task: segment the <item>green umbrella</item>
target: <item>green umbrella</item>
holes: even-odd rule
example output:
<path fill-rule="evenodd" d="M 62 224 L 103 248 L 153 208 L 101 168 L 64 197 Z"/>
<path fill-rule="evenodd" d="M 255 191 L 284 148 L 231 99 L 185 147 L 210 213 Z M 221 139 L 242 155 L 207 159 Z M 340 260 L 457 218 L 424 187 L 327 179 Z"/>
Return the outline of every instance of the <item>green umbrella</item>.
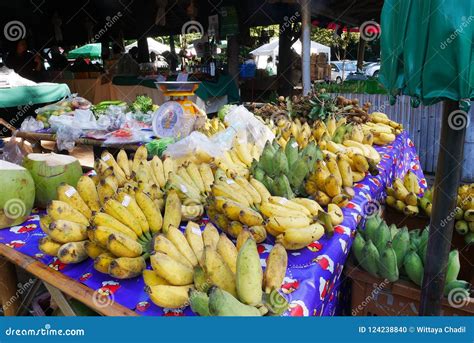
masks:
<path fill-rule="evenodd" d="M 101 43 L 94 43 L 90 44 L 85 45 L 70 51 L 68 54 L 68 58 L 72 59 L 77 58 L 84 58 L 99 59 L 101 56 Z"/>
<path fill-rule="evenodd" d="M 422 103 L 428 105 L 444 100 L 444 104 L 440 142 L 440 150 L 438 159 L 428 245 L 426 256 L 420 310 L 420 315 L 439 315 L 445 283 L 445 273 L 452 237 L 458 185 L 459 185 L 463 160 L 463 150 L 466 128 L 469 124 L 468 112 L 470 103 L 469 99 L 474 97 L 474 1 L 444 0 L 385 0 L 381 18 L 382 35 L 381 40 L 381 59 L 380 80 L 390 93 L 393 102 L 397 94 L 405 94 L 412 97 L 412 105 L 416 106 Z"/>

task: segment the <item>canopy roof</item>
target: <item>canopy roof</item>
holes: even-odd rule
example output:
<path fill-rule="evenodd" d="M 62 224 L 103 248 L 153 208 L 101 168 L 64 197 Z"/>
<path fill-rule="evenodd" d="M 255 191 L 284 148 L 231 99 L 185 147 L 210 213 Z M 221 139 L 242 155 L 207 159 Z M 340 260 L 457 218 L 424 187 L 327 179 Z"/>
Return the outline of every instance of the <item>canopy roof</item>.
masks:
<path fill-rule="evenodd" d="M 68 53 L 67 57 L 71 59 L 78 58 L 87 58 L 96 59 L 101 58 L 101 43 L 91 43 L 72 50 Z"/>
<path fill-rule="evenodd" d="M 275 39 L 270 42 L 261 46 L 254 50 L 250 53 L 257 56 L 278 56 L 279 44 L 279 39 Z M 312 41 L 311 42 L 311 54 L 315 54 L 324 53 L 328 54 L 329 59 L 330 58 L 331 52 L 331 48 L 322 44 Z M 301 40 L 297 40 L 292 46 L 293 50 L 294 49 L 300 56 L 302 52 L 302 45 Z"/>
<path fill-rule="evenodd" d="M 170 51 L 170 47 L 169 46 L 159 42 L 154 39 L 149 37 L 148 39 L 147 37 L 148 48 L 149 52 L 153 52 L 158 55 L 166 51 Z M 125 51 L 128 52 L 131 48 L 136 47 L 137 47 L 137 42 L 135 42 L 125 46 Z"/>

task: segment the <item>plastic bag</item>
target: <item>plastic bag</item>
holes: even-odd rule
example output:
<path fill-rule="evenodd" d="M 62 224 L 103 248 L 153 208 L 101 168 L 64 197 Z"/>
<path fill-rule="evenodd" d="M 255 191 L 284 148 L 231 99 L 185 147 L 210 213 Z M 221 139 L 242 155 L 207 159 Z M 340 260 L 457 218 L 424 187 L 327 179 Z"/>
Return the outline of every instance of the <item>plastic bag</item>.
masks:
<path fill-rule="evenodd" d="M 44 123 L 41 121 L 36 120 L 36 119 L 31 116 L 28 116 L 22 123 L 20 129 L 20 131 L 29 132 L 34 132 L 40 130 L 44 128 Z"/>
<path fill-rule="evenodd" d="M 128 144 L 148 142 L 152 140 L 153 132 L 148 131 L 120 129 L 106 135 L 107 137 L 103 144 L 106 145 Z"/>
<path fill-rule="evenodd" d="M 9 162 L 21 165 L 25 156 L 32 152 L 33 152 L 31 146 L 25 144 L 25 141 L 22 139 L 16 139 L 16 131 L 14 131 L 9 141 L 4 144 L 2 159 Z"/>
<path fill-rule="evenodd" d="M 179 165 L 179 161 L 190 160 L 197 162 L 210 162 L 213 157 L 221 156 L 226 147 L 218 144 L 217 144 L 202 133 L 195 131 L 190 134 L 190 135 L 179 141 L 173 144 L 168 145 L 167 149 L 165 150 L 164 155 L 169 156 L 176 160 Z M 226 141 L 223 138 L 222 141 Z"/>
<path fill-rule="evenodd" d="M 68 125 L 58 126 L 56 133 L 56 139 L 57 147 L 59 151 L 66 150 L 69 152 L 71 152 L 75 146 L 75 141 L 82 136 L 82 129 Z"/>
<path fill-rule="evenodd" d="M 242 131 L 246 131 L 246 138 L 248 142 L 253 143 L 262 151 L 267 141 L 272 141 L 276 137 L 271 130 L 263 123 L 259 120 L 249 111 L 242 105 L 231 108 L 229 112 L 225 117 L 225 122 L 228 126 L 228 129 L 233 128 L 238 133 Z"/>

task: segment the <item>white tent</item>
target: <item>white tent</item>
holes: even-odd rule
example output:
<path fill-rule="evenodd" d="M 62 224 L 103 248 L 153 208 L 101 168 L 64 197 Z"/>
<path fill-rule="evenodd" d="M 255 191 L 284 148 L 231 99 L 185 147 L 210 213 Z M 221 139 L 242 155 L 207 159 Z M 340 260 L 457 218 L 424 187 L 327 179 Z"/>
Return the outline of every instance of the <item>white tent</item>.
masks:
<path fill-rule="evenodd" d="M 155 52 L 157 55 L 162 53 L 166 51 L 170 51 L 171 50 L 169 46 L 159 42 L 152 38 L 147 38 L 147 40 L 149 52 Z M 137 46 L 137 42 L 133 42 L 135 43 L 130 44 L 125 47 L 125 51 L 127 52 L 132 48 Z"/>
<path fill-rule="evenodd" d="M 268 43 L 263 45 L 256 49 L 250 52 L 252 55 L 256 56 L 257 68 L 262 69 L 266 67 L 268 57 L 272 55 L 274 62 L 278 56 L 279 44 L 279 39 L 275 39 Z M 331 48 L 329 47 L 313 41 L 311 41 L 311 54 L 327 53 L 330 63 L 331 52 Z M 302 52 L 302 45 L 301 40 L 297 40 L 292 46 L 293 50 L 294 49 L 300 56 Z"/>

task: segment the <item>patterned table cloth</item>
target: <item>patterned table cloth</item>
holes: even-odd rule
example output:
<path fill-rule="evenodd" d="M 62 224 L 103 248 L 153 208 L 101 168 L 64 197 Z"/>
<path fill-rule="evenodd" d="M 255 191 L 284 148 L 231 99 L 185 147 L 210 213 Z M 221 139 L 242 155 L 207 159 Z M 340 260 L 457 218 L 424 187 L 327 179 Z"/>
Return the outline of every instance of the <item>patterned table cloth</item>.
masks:
<path fill-rule="evenodd" d="M 340 289 L 340 277 L 352 243 L 356 228 L 361 219 L 379 210 L 379 202 L 383 201 L 386 184 L 390 185 L 395 177 L 403 177 L 409 168 L 417 174 L 422 188 L 426 188 L 426 183 L 413 142 L 408 138 L 407 133 L 403 131 L 390 146 L 376 147 L 382 158 L 378 168 L 380 172 L 377 176 L 368 175 L 365 179 L 354 186 L 355 196 L 343 210 L 344 220 L 342 224 L 335 227 L 333 236 L 329 239 L 325 236 L 301 250 L 288 252 L 289 257 L 287 273 L 280 292 L 289 301 L 289 309 L 284 315 L 289 316 L 332 315 L 336 312 Z M 153 304 L 144 290 L 144 283 L 142 277 L 126 280 L 118 280 L 97 271 L 93 268 L 93 262 L 90 258 L 80 264 L 66 265 L 55 258 L 42 254 L 38 247 L 38 240 L 45 235 L 39 227 L 39 213 L 34 211 L 27 221 L 22 225 L 0 230 L 0 242 L 24 254 L 32 257 L 94 290 L 99 294 L 109 297 L 96 297 L 102 301 L 96 306 L 105 306 L 114 301 L 143 315 L 185 316 L 194 314 L 189 307 L 181 309 L 163 309 Z M 265 260 L 273 245 L 274 237 L 269 237 L 266 241 L 258 245 L 262 266 L 265 266 Z M 203 219 L 200 227 L 203 228 L 207 220 Z"/>

